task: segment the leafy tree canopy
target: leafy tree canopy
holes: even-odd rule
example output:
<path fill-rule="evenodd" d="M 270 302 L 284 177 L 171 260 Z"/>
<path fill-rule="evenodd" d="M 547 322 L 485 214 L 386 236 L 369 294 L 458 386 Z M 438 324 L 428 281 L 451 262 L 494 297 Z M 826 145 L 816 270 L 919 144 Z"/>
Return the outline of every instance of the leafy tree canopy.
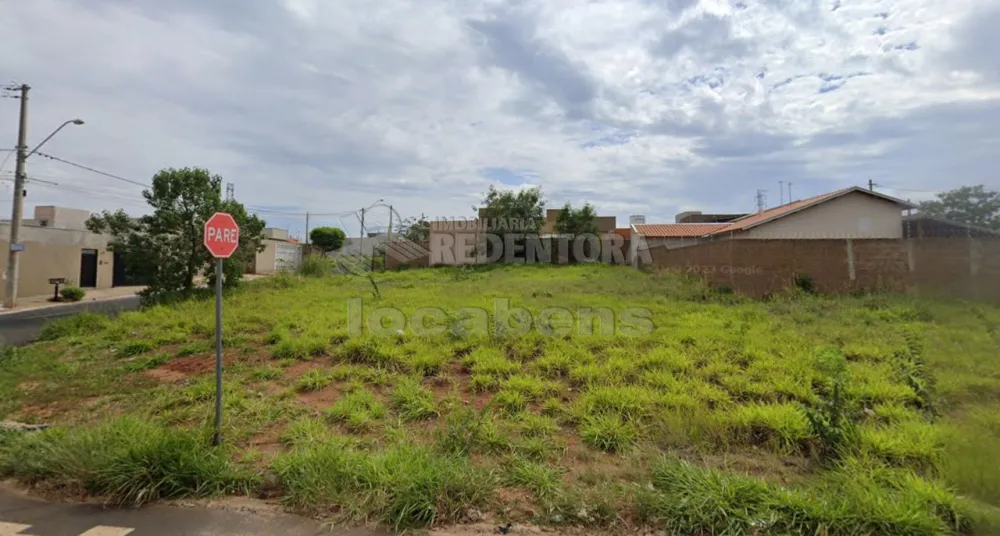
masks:
<path fill-rule="evenodd" d="M 419 218 L 408 218 L 402 221 L 402 225 L 400 235 L 408 240 L 419 243 L 429 239 L 429 235 L 430 223 L 423 215 Z"/>
<path fill-rule="evenodd" d="M 537 232 L 544 223 L 544 215 L 545 201 L 540 187 L 535 187 L 518 190 L 499 190 L 491 185 L 483 200 L 486 218 L 506 219 L 508 226 L 497 234 L 514 233 Z M 521 230 L 511 228 L 511 224 L 516 221 Z"/>
<path fill-rule="evenodd" d="M 153 212 L 138 218 L 131 218 L 122 210 L 91 216 L 86 225 L 91 231 L 110 235 L 109 249 L 122 255 L 128 272 L 136 279 L 148 285 L 142 296 L 148 300 L 157 300 L 175 295 L 190 296 L 195 288 L 195 277 L 204 273 L 210 288 L 215 282 L 215 260 L 203 244 L 203 229 L 205 221 L 216 212 L 229 212 L 240 226 L 240 244 L 236 252 L 223 263 L 223 285 L 229 287 L 238 284 L 248 264 L 253 263 L 256 255 L 262 248 L 264 221 L 247 213 L 243 205 L 235 201 L 223 201 L 220 190 L 222 178 L 201 168 L 163 169 L 153 177 L 152 188 L 144 191 L 143 195 Z"/>
<path fill-rule="evenodd" d="M 585 203 L 580 209 L 574 209 L 568 201 L 562 209 L 556 222 L 556 232 L 562 234 L 580 235 L 581 234 L 596 234 L 598 230 L 596 223 L 597 216 L 595 208 L 589 203 Z"/>
<path fill-rule="evenodd" d="M 923 202 L 919 204 L 919 211 L 930 216 L 990 229 L 1000 230 L 1000 192 L 987 190 L 983 184 L 974 186 L 965 186 L 937 194 L 937 199 Z"/>
<path fill-rule="evenodd" d="M 318 227 L 310 231 L 310 237 L 311 243 L 322 249 L 325 252 L 335 251 L 340 249 L 343 245 L 346 238 L 346 234 L 342 229 L 335 227 Z"/>

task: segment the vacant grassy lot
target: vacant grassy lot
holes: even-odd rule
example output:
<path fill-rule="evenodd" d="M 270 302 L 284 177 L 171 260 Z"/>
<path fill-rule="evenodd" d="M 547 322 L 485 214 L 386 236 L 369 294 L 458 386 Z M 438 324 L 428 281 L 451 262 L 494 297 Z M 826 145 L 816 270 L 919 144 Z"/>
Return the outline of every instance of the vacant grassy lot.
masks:
<path fill-rule="evenodd" d="M 62 493 L 98 495 L 125 505 L 162 498 L 240 492 L 282 499 L 289 509 L 353 522 L 378 521 L 402 528 L 476 519 L 481 512 L 494 519 L 597 526 L 617 530 L 647 526 L 683 534 L 944 534 L 1000 531 L 995 505 L 1000 503 L 1000 308 L 881 295 L 835 298 L 790 294 L 758 302 L 718 293 L 672 274 L 648 275 L 618 266 L 524 266 L 482 270 L 421 270 L 379 276 L 379 299 L 367 279 L 279 277 L 247 285 L 225 299 L 225 445 L 210 448 L 213 400 L 213 302 L 200 301 L 126 314 L 113 320 L 86 315 L 48 326 L 45 342 L 6 352 L 0 361 L 0 417 L 58 425 L 42 433 L 0 436 L 0 473 Z M 391 307 L 412 318 L 419 308 L 441 307 L 398 332 L 356 334 L 348 312 L 351 298 L 364 298 L 365 316 L 378 307 Z M 503 299 L 552 324 L 516 335 L 516 325 L 482 334 L 469 306 L 490 312 Z M 577 315 L 604 307 L 595 324 L 540 313 L 549 307 L 562 307 Z"/>

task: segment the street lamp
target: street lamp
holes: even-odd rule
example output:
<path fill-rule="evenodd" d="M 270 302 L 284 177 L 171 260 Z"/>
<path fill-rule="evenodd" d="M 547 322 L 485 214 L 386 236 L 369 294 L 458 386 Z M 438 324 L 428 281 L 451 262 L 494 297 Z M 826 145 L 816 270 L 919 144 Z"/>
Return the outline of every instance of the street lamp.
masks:
<path fill-rule="evenodd" d="M 27 153 L 27 118 L 28 86 L 22 86 L 22 90 L 16 164 L 10 230 L 8 258 L 3 305 L 7 309 L 15 307 L 18 282 L 18 253 L 22 246 L 18 242 L 23 210 L 23 198 L 24 184 L 26 177 L 26 160 L 67 125 L 71 124 L 79 126 L 84 124 L 83 120 L 78 118 L 66 121 L 45 138 L 33 149 Z"/>
<path fill-rule="evenodd" d="M 48 141 L 53 137 L 61 130 L 68 125 L 71 124 L 78 126 L 86 124 L 82 119 L 77 118 L 77 119 L 70 120 L 65 122 L 56 129 L 33 149 L 24 157 L 25 159 L 29 157 L 36 152 Z"/>

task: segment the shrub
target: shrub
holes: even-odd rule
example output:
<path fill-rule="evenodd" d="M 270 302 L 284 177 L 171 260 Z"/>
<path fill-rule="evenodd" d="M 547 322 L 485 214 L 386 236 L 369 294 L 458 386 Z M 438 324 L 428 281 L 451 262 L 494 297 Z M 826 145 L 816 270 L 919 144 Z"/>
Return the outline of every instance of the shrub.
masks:
<path fill-rule="evenodd" d="M 235 470 L 230 461 L 231 452 L 224 447 L 211 447 L 204 437 L 194 432 L 167 428 L 150 422 L 132 418 L 124 418 L 93 427 L 69 430 L 55 429 L 41 433 L 16 436 L 0 450 L 0 473 L 28 482 L 43 481 L 69 489 L 79 488 L 93 495 L 106 497 L 111 503 L 124 506 L 138 506 L 155 500 L 188 497 L 202 497 L 244 489 L 250 485 L 250 478 Z"/>
<path fill-rule="evenodd" d="M 806 293 L 812 294 L 815 293 L 815 283 L 813 277 L 808 274 L 796 274 L 794 281 L 796 288 Z"/>
<path fill-rule="evenodd" d="M 334 269 L 334 262 L 331 258 L 321 255 L 308 255 L 303 257 L 296 271 L 300 275 L 307 277 L 321 277 L 327 275 L 332 274 Z"/>
<path fill-rule="evenodd" d="M 60 295 L 63 300 L 68 301 L 74 302 L 82 300 L 85 296 L 86 293 L 84 289 L 78 287 L 68 286 L 60 290 Z"/>

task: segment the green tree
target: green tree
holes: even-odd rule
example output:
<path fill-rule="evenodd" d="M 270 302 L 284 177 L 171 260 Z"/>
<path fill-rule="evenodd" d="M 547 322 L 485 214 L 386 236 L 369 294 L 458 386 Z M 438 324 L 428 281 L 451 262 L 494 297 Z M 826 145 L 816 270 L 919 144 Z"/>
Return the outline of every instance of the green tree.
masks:
<path fill-rule="evenodd" d="M 537 233 L 545 222 L 544 213 L 545 201 L 540 187 L 535 187 L 519 190 L 499 190 L 491 185 L 483 200 L 483 216 L 489 219 L 488 233 L 499 236 L 506 245 L 505 235 L 512 234 L 524 234 Z M 487 241 L 485 254 L 489 256 L 493 254 L 491 243 Z M 523 247 L 524 239 L 515 237 L 515 243 L 520 242 Z"/>
<path fill-rule="evenodd" d="M 91 231 L 110 235 L 109 249 L 123 256 L 127 272 L 148 287 L 141 293 L 147 302 L 175 295 L 190 296 L 195 288 L 195 278 L 200 274 L 206 275 L 209 285 L 215 284 L 214 259 L 202 243 L 204 222 L 215 212 L 229 212 L 240 226 L 240 242 L 238 250 L 224 263 L 223 284 L 228 287 L 237 285 L 248 265 L 262 248 L 264 221 L 248 213 L 240 203 L 222 200 L 220 190 L 222 178 L 201 168 L 163 169 L 152 178 L 152 189 L 144 190 L 143 194 L 153 213 L 132 219 L 122 210 L 92 216 L 86 225 Z"/>
<path fill-rule="evenodd" d="M 1000 230 L 1000 192 L 987 190 L 983 184 L 974 186 L 965 186 L 937 194 L 937 199 L 920 203 L 919 212 L 930 216 L 990 229 Z"/>
<path fill-rule="evenodd" d="M 335 227 L 318 227 L 310 231 L 310 239 L 312 243 L 320 248 L 325 252 L 335 251 L 340 249 L 343 245 L 346 238 L 346 234 L 342 229 Z"/>
<path fill-rule="evenodd" d="M 430 223 L 423 215 L 419 218 L 410 218 L 403 220 L 400 235 L 410 241 L 420 243 L 429 239 L 429 235 Z"/>
<path fill-rule="evenodd" d="M 544 215 L 545 201 L 540 187 L 535 187 L 519 190 L 499 190 L 491 185 L 482 202 L 486 217 L 501 222 L 501 228 L 494 230 L 495 234 L 520 233 L 527 233 L 538 232 L 544 223 Z"/>
<path fill-rule="evenodd" d="M 574 235 L 587 234 L 596 234 L 598 231 L 596 223 L 597 218 L 596 209 L 589 203 L 585 203 L 580 209 L 573 209 L 568 201 L 562 209 L 558 217 L 555 228 L 557 233 L 562 234 Z"/>

